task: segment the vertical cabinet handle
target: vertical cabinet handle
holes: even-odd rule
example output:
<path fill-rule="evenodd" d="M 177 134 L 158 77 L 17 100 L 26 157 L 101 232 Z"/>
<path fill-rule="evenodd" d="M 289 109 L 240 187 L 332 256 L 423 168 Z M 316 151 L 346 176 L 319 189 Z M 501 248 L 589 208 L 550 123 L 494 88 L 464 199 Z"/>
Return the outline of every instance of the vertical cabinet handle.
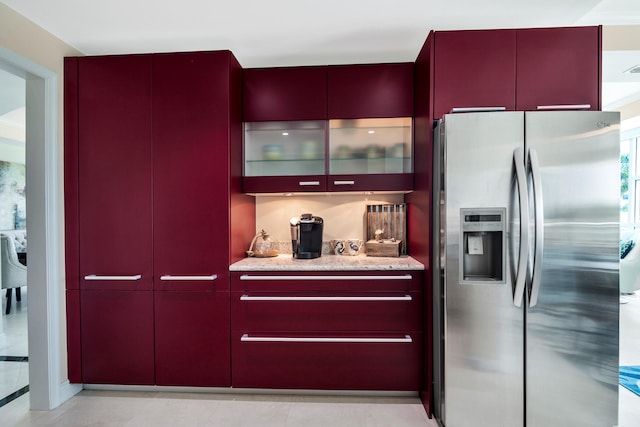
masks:
<path fill-rule="evenodd" d="M 529 215 L 528 192 L 526 174 L 526 170 L 524 164 L 524 152 L 523 148 L 517 148 L 513 154 L 513 162 L 515 168 L 519 202 L 520 227 L 519 258 L 514 289 L 513 302 L 515 306 L 519 307 L 521 306 L 524 293 L 527 268 L 529 253 Z"/>

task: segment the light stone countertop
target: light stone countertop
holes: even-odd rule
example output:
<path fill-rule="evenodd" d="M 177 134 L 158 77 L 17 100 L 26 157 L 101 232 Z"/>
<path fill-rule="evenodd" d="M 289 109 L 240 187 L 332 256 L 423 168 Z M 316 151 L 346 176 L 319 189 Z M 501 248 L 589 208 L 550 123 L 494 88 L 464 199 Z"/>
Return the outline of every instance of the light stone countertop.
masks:
<path fill-rule="evenodd" d="M 325 254 L 318 258 L 312 259 L 294 259 L 291 254 L 281 254 L 276 257 L 268 258 L 261 258 L 247 257 L 231 265 L 229 271 L 374 271 L 397 270 L 425 270 L 425 265 L 408 256 L 392 257 L 370 257 L 365 255 L 349 256 L 344 256 Z"/>

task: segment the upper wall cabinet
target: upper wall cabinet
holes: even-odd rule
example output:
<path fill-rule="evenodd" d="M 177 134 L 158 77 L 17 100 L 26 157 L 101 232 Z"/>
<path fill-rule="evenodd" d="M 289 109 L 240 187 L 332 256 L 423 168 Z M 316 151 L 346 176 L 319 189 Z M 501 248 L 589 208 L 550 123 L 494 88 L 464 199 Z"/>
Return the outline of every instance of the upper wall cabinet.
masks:
<path fill-rule="evenodd" d="M 534 110 L 551 106 L 597 110 L 601 109 L 601 27 L 568 27 L 556 28 L 505 30 L 453 31 L 434 32 L 434 42 L 435 50 L 433 71 L 434 75 L 434 118 L 438 119 L 456 108 L 502 107 L 508 110 Z"/>
<path fill-rule="evenodd" d="M 444 31 L 435 33 L 434 104 L 434 118 L 440 118 L 454 108 L 467 107 L 504 107 L 508 110 L 513 110 L 515 106 L 516 74 L 516 30 L 500 30 L 496 31 Z"/>
<path fill-rule="evenodd" d="M 410 191 L 413 186 L 412 166 L 413 64 L 409 63 L 259 69 L 249 69 L 244 71 L 244 193 L 254 193 L 349 191 Z"/>
<path fill-rule="evenodd" d="M 413 63 L 392 63 L 390 64 L 373 64 L 332 66 L 328 66 L 328 118 L 333 119 L 383 118 L 396 117 L 413 117 Z"/>
<path fill-rule="evenodd" d="M 516 89 L 516 110 L 535 110 L 539 107 L 559 105 L 568 106 L 579 106 L 584 105 L 585 109 L 596 110 L 601 109 L 601 27 L 570 27 L 566 28 L 549 28 L 517 30 Z"/>
<path fill-rule="evenodd" d="M 243 103 L 244 109 L 244 122 L 295 120 L 323 120 L 327 118 L 327 67 L 321 67 L 294 67 L 245 69 L 243 73 L 244 85 Z"/>

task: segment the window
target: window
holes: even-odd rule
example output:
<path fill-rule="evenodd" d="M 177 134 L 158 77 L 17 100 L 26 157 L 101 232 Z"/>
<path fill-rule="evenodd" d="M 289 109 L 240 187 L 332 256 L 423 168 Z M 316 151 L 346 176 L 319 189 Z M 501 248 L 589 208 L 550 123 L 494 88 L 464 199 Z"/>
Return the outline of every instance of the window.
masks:
<path fill-rule="evenodd" d="M 621 137 L 620 161 L 621 161 L 620 216 L 621 227 L 626 228 L 633 228 L 640 227 L 640 164 L 638 154 L 640 150 L 640 128 L 636 128 L 622 132 Z"/>

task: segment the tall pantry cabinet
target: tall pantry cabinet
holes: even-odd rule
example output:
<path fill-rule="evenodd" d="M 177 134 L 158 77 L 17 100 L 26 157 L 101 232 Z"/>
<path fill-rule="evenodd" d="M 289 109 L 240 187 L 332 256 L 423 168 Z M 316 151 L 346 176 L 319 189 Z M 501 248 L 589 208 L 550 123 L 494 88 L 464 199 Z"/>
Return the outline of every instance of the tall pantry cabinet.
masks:
<path fill-rule="evenodd" d="M 229 51 L 216 52 L 65 58 L 65 185 L 69 374 L 72 382 L 111 384 L 139 384 L 216 386 L 230 386 L 229 313 L 229 264 L 242 257 L 253 233 L 253 199 L 241 195 L 241 68 Z"/>

